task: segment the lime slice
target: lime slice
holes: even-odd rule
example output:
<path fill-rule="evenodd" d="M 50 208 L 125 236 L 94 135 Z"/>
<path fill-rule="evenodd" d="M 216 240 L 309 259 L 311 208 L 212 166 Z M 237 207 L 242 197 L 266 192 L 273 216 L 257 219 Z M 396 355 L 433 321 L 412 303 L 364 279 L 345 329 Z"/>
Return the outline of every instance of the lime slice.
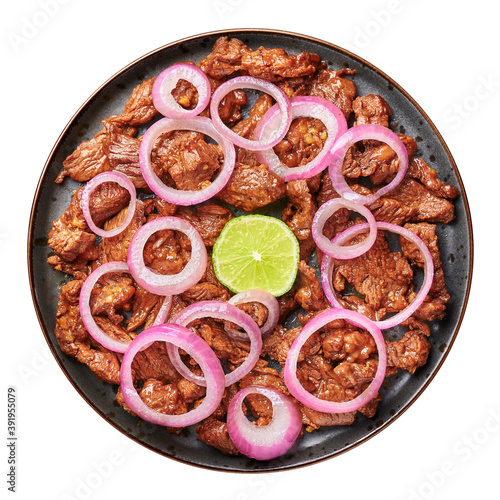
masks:
<path fill-rule="evenodd" d="M 234 218 L 227 223 L 215 243 L 212 256 L 215 273 L 220 282 L 235 293 L 255 288 L 265 290 L 276 296 L 284 295 L 292 286 L 297 274 L 300 250 L 298 241 L 293 233 L 285 223 L 279 219 L 262 215 L 254 214 Z"/>

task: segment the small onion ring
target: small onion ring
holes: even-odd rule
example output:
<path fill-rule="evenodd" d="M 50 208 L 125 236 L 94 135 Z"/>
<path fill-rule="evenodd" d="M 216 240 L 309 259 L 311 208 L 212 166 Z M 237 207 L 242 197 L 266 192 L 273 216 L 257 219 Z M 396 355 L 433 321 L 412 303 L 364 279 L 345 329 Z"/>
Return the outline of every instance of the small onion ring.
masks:
<path fill-rule="evenodd" d="M 207 106 L 210 100 L 211 92 L 210 82 L 203 71 L 193 64 L 183 63 L 177 63 L 165 69 L 157 76 L 153 85 L 152 92 L 153 105 L 160 113 L 169 118 L 175 119 L 190 118 L 195 116 L 202 112 Z M 191 110 L 184 108 L 176 101 L 171 92 L 176 86 L 180 79 L 185 80 L 195 86 L 198 93 L 198 101 L 196 106 Z"/>
<path fill-rule="evenodd" d="M 216 89 L 213 94 L 210 105 L 210 110 L 212 121 L 219 132 L 236 145 L 254 151 L 267 149 L 276 145 L 285 135 L 290 125 L 292 117 L 290 101 L 281 89 L 272 83 L 259 78 L 248 76 L 239 76 L 231 79 L 225 82 Z M 223 98 L 231 91 L 244 88 L 256 90 L 264 92 L 272 96 L 276 101 L 278 106 L 281 111 L 281 120 L 279 125 L 274 129 L 272 134 L 264 140 L 251 140 L 243 137 L 234 132 L 225 125 L 222 121 L 219 114 L 219 105 Z"/>
<path fill-rule="evenodd" d="M 86 330 L 92 337 L 95 340 L 105 348 L 115 352 L 122 353 L 126 351 L 131 342 L 126 342 L 114 339 L 108 336 L 104 331 L 100 329 L 92 315 L 90 307 L 90 301 L 92 289 L 97 282 L 104 274 L 112 272 L 123 272 L 130 273 L 127 263 L 123 262 L 113 261 L 101 265 L 88 276 L 82 286 L 79 297 L 79 306 L 81 318 Z"/>
<path fill-rule="evenodd" d="M 265 323 L 260 327 L 261 333 L 263 337 L 271 333 L 277 325 L 279 318 L 279 304 L 275 296 L 265 290 L 257 289 L 251 289 L 238 293 L 229 299 L 228 303 L 235 305 L 251 302 L 257 302 L 262 304 L 268 309 L 268 315 Z M 244 335 L 240 331 L 227 327 L 225 328 L 228 334 L 235 338 L 241 338 L 248 341 L 248 336 Z"/>
<path fill-rule="evenodd" d="M 203 241 L 197 230 L 187 221 L 176 217 L 171 216 L 156 218 L 140 227 L 132 239 L 127 254 L 127 261 L 130 272 L 137 283 L 146 290 L 157 295 L 173 295 L 181 293 L 191 287 L 198 282 L 206 271 L 207 261 L 207 252 Z M 191 241 L 191 258 L 182 271 L 174 275 L 162 275 L 146 267 L 143 253 L 145 245 L 149 239 L 155 232 L 166 229 L 183 232 Z"/>
<path fill-rule="evenodd" d="M 367 317 L 357 312 L 344 309 L 334 308 L 325 310 L 316 316 L 305 325 L 294 341 L 288 353 L 284 369 L 284 381 L 289 391 L 295 398 L 306 406 L 314 410 L 326 413 L 345 413 L 355 411 L 369 402 L 377 393 L 385 377 L 387 358 L 385 341 L 380 329 Z M 297 362 L 302 347 L 312 334 L 328 323 L 337 319 L 343 319 L 357 327 L 367 330 L 373 337 L 378 350 L 379 360 L 375 376 L 366 389 L 352 400 L 344 402 L 335 402 L 321 399 L 308 392 L 301 384 L 297 377 Z"/>
<path fill-rule="evenodd" d="M 369 250 L 373 245 L 376 239 L 377 233 L 376 221 L 371 211 L 363 205 L 341 198 L 334 198 L 323 204 L 317 211 L 313 219 L 312 226 L 312 235 L 316 244 L 325 254 L 337 259 L 349 259 L 357 257 Z M 323 234 L 324 226 L 330 216 L 334 214 L 339 208 L 346 208 L 354 212 L 357 212 L 366 218 L 370 229 L 369 235 L 361 242 L 351 246 L 341 246 L 336 239 L 330 240 Z"/>
<path fill-rule="evenodd" d="M 83 189 L 81 197 L 81 207 L 86 222 L 90 229 L 96 234 L 102 237 L 113 237 L 120 233 L 128 227 L 135 213 L 136 201 L 136 190 L 134 185 L 128 177 L 121 173 L 113 171 L 101 173 L 89 180 Z M 130 194 L 130 200 L 126 215 L 122 223 L 117 227 L 111 230 L 107 231 L 96 226 L 92 218 L 90 211 L 90 198 L 93 191 L 100 185 L 107 182 L 115 182 L 127 190 Z"/>
<path fill-rule="evenodd" d="M 338 194 L 346 199 L 360 203 L 364 205 L 370 204 L 397 186 L 401 181 L 405 175 L 408 165 L 408 154 L 404 145 L 397 135 L 386 127 L 374 124 L 361 124 L 348 129 L 337 141 L 334 145 L 330 155 L 329 173 L 333 187 Z M 393 149 L 398 157 L 400 163 L 397 174 L 391 182 L 379 189 L 374 194 L 367 196 L 359 194 L 353 191 L 347 183 L 342 174 L 343 162 L 345 155 L 350 147 L 360 140 L 375 140 L 383 142 Z"/>
<path fill-rule="evenodd" d="M 262 348 L 262 338 L 260 330 L 253 319 L 234 305 L 224 302 L 212 300 L 213 301 L 201 301 L 190 305 L 184 309 L 174 318 L 172 322 L 186 327 L 193 321 L 200 318 L 209 317 L 221 320 L 230 321 L 238 325 L 244 329 L 247 334 L 251 344 L 249 353 L 245 361 L 236 369 L 225 375 L 225 385 L 228 386 L 236 382 L 252 370 L 259 358 Z M 178 349 L 174 346 L 168 345 L 167 348 L 170 359 L 175 368 L 187 379 L 201 386 L 205 386 L 206 383 L 203 377 L 194 374 L 186 366 L 180 357 Z"/>
<path fill-rule="evenodd" d="M 347 131 L 347 122 L 341 110 L 327 99 L 311 96 L 290 97 L 292 112 L 292 120 L 299 117 L 311 117 L 320 120 L 326 127 L 328 135 L 321 151 L 311 161 L 304 165 L 290 168 L 281 163 L 280 159 L 272 148 L 262 151 L 257 151 L 256 156 L 259 162 L 265 165 L 274 173 L 279 176 L 285 181 L 310 178 L 324 170 L 328 164 L 331 149 L 339 137 Z M 274 105 L 266 113 L 256 126 L 254 133 L 254 137 L 260 140 L 267 135 L 267 131 L 274 128 L 279 112 L 278 106 Z"/>
<path fill-rule="evenodd" d="M 142 175 L 151 190 L 161 198 L 173 204 L 185 206 L 197 204 L 207 200 L 219 192 L 225 185 L 233 172 L 235 164 L 235 149 L 233 144 L 218 132 L 209 118 L 197 116 L 192 118 L 176 119 L 164 118 L 156 122 L 146 131 L 141 142 L 139 152 L 139 161 Z M 151 153 L 156 140 L 164 133 L 176 130 L 189 130 L 199 132 L 211 137 L 223 148 L 224 159 L 222 167 L 218 173 L 216 179 L 208 186 L 199 190 L 179 190 L 166 185 L 160 180 L 154 171 L 151 160 Z"/>
<path fill-rule="evenodd" d="M 424 280 L 415 298 L 406 308 L 387 319 L 373 322 L 381 329 L 385 329 L 393 327 L 410 317 L 418 308 L 422 304 L 432 285 L 434 273 L 434 264 L 429 250 L 423 241 L 413 232 L 403 227 L 393 224 L 377 221 L 377 229 L 384 230 L 396 233 L 406 238 L 416 245 L 419 250 L 424 261 Z M 334 262 L 332 258 L 327 255 L 324 255 L 321 266 L 321 277 L 322 285 L 326 298 L 333 307 L 342 308 L 342 307 L 333 289 L 332 278 L 332 274 Z M 368 223 L 355 225 L 341 233 L 334 238 L 339 244 L 343 244 L 368 228 Z"/>
<path fill-rule="evenodd" d="M 219 361 L 212 350 L 205 341 L 191 331 L 179 325 L 169 324 L 161 324 L 149 328 L 138 335 L 132 342 L 124 354 L 120 370 L 121 388 L 127 406 L 142 419 L 155 424 L 172 427 L 185 427 L 199 422 L 213 413 L 220 403 L 225 389 L 224 384 L 224 373 Z M 205 374 L 207 391 L 202 403 L 187 413 L 179 415 L 169 415 L 157 412 L 144 403 L 134 387 L 133 377 L 131 368 L 133 360 L 136 354 L 155 341 L 164 341 L 168 345 L 173 344 L 189 353 L 197 362 Z"/>
<path fill-rule="evenodd" d="M 298 404 L 289 396 L 273 388 L 262 386 L 248 386 L 237 393 L 232 399 L 227 411 L 227 429 L 230 437 L 237 449 L 246 456 L 259 460 L 270 460 L 286 453 L 295 442 L 302 428 L 302 415 Z M 248 394 L 259 394 L 265 396 L 271 401 L 273 412 L 273 419 L 268 425 L 258 426 L 249 421 L 242 410 L 242 403 Z"/>

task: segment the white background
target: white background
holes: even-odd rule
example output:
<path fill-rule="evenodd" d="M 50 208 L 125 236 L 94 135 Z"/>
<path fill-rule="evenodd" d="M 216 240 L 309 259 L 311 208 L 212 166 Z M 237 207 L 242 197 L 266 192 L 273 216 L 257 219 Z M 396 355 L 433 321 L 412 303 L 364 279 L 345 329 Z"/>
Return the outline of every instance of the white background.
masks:
<path fill-rule="evenodd" d="M 447 0 L 353 0 L 349 2 L 320 1 L 202 0 L 181 1 L 26 0 L 2 2 L 0 49 L 2 53 L 0 124 L 2 141 L 0 253 L 2 265 L 1 309 L 3 345 L 2 376 L 4 395 L 0 397 L 4 426 L 0 436 L 6 435 L 7 386 L 18 388 L 18 461 L 17 498 L 83 499 L 132 498 L 197 498 L 224 500 L 299 498 L 312 493 L 340 499 L 349 496 L 394 500 L 438 498 L 498 498 L 498 465 L 500 461 L 500 398 L 498 370 L 499 337 L 497 244 L 499 167 L 498 154 L 500 83 L 499 36 L 493 1 L 477 0 L 468 4 Z M 203 470 L 166 459 L 128 440 L 96 414 L 72 387 L 48 351 L 32 305 L 27 273 L 26 244 L 30 209 L 37 182 L 53 144 L 72 115 L 96 88 L 127 64 L 151 50 L 184 37 L 221 28 L 260 28 L 294 31 L 320 38 L 351 50 L 394 78 L 425 110 L 444 137 L 459 167 L 472 210 L 475 244 L 474 279 L 467 312 L 455 344 L 439 373 L 418 401 L 392 425 L 361 446 L 331 460 L 297 470 L 261 475 L 221 473 Z M 1 445 L 2 494 L 6 492 L 7 448 Z M 39 26 L 27 31 L 26 24 L 36 22 Z M 104 461 L 112 465 L 102 470 Z"/>

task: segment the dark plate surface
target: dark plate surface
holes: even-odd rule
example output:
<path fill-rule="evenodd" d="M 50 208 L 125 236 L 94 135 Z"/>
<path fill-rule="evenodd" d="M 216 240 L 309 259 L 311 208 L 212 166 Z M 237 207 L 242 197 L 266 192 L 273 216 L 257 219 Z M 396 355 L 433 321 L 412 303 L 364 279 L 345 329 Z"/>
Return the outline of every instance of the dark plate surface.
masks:
<path fill-rule="evenodd" d="M 430 382 L 444 361 L 457 335 L 466 307 L 471 283 L 473 242 L 470 212 L 459 172 L 449 151 L 438 131 L 415 101 L 395 82 L 368 62 L 334 45 L 306 36 L 285 32 L 262 30 L 228 30 L 197 35 L 162 47 L 134 62 L 101 86 L 76 113 L 57 141 L 44 168 L 35 194 L 29 229 L 28 254 L 29 275 L 34 304 L 44 335 L 58 363 L 77 391 L 108 422 L 135 441 L 163 455 L 189 464 L 218 470 L 251 472 L 279 470 L 307 465 L 342 453 L 372 437 L 390 424 L 415 401 Z M 89 139 L 102 128 L 100 120 L 121 112 L 133 88 L 143 80 L 156 75 L 168 65 L 185 60 L 200 61 L 210 50 L 217 38 L 223 35 L 239 38 L 250 47 L 282 47 L 290 53 L 317 52 L 331 69 L 357 69 L 354 79 L 359 95 L 374 93 L 382 95 L 392 108 L 392 130 L 414 137 L 418 144 L 417 154 L 437 171 L 440 178 L 458 188 L 461 194 L 455 202 L 456 218 L 450 225 L 438 225 L 439 242 L 447 286 L 451 296 L 445 320 L 431 323 L 431 350 L 427 364 L 411 376 L 406 371 L 387 378 L 381 389 L 382 400 L 373 420 L 359 414 L 353 425 L 321 428 L 300 438 L 288 453 L 275 460 L 260 462 L 243 457 L 229 457 L 197 440 L 194 426 L 183 430 L 179 435 L 168 433 L 164 428 L 143 422 L 124 411 L 115 401 L 116 387 L 99 381 L 87 367 L 61 352 L 54 334 L 56 309 L 60 286 L 72 278 L 51 269 L 46 263 L 50 250 L 47 245 L 47 237 L 52 221 L 58 218 L 70 202 L 73 190 L 81 185 L 68 178 L 59 186 L 53 182 L 62 169 L 62 161 L 84 140 Z"/>

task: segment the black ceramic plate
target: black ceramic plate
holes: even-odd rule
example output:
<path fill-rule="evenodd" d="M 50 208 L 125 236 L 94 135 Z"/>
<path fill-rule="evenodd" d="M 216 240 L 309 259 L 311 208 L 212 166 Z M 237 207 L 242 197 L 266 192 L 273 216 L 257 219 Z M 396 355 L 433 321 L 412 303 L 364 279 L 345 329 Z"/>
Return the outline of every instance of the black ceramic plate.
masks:
<path fill-rule="evenodd" d="M 61 134 L 44 167 L 34 199 L 29 230 L 28 253 L 29 273 L 34 304 L 44 335 L 60 367 L 84 399 L 108 422 L 135 441 L 165 456 L 190 464 L 218 470 L 237 471 L 269 471 L 303 466 L 334 456 L 362 443 L 385 428 L 415 401 L 432 379 L 444 361 L 454 341 L 461 323 L 469 294 L 472 266 L 472 237 L 471 220 L 465 193 L 456 165 L 441 136 L 424 112 L 398 84 L 368 62 L 334 45 L 306 36 L 285 32 L 262 30 L 237 30 L 202 34 L 173 43 L 152 52 L 129 65 L 100 87 L 77 112 Z M 427 364 L 411 376 L 405 371 L 388 378 L 381 389 L 382 399 L 375 418 L 369 419 L 359 415 L 353 425 L 322 428 L 299 439 L 289 452 L 278 459 L 264 462 L 254 461 L 243 456 L 229 457 L 197 440 L 194 426 L 184 430 L 178 435 L 169 433 L 163 428 L 143 422 L 124 411 L 115 401 L 116 387 L 99 381 L 87 367 L 61 352 L 54 335 L 56 309 L 60 286 L 70 278 L 50 268 L 46 263 L 50 250 L 47 245 L 47 235 L 53 222 L 69 204 L 73 191 L 80 185 L 68 178 L 59 186 L 53 182 L 62 169 L 62 162 L 82 141 L 90 138 L 102 128 L 100 120 L 121 112 L 133 88 L 144 79 L 154 76 L 171 63 L 188 60 L 199 61 L 209 53 L 216 39 L 223 35 L 239 38 L 250 47 L 281 47 L 290 53 L 315 52 L 333 69 L 357 69 L 354 79 L 359 95 L 374 93 L 382 95 L 392 107 L 392 129 L 414 137 L 418 144 L 417 154 L 437 170 L 439 177 L 461 190 L 455 203 L 456 217 L 452 224 L 438 226 L 439 242 L 447 286 L 451 296 L 445 320 L 432 323 L 431 350 Z"/>

